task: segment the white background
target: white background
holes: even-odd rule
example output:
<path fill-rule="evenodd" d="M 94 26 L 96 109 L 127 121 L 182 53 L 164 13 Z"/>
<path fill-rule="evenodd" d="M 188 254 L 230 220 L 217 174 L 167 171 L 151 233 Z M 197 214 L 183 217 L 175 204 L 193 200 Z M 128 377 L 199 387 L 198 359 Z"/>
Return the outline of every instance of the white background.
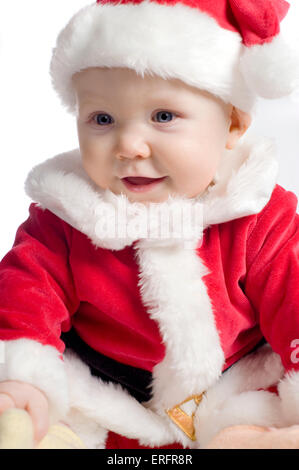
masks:
<path fill-rule="evenodd" d="M 1 226 L 0 237 L 0 260 L 12 246 L 17 228 L 27 217 L 30 201 L 24 191 L 24 182 L 28 173 L 33 166 L 57 154 L 78 147 L 75 119 L 65 111 L 51 86 L 49 70 L 52 49 L 55 45 L 56 38 L 59 32 L 74 13 L 79 9 L 92 1 L 84 0 L 52 0 L 48 1 L 34 0 L 1 0 L 0 5 L 0 139 L 1 146 L 0 175 Z M 274 101 L 260 100 L 255 121 L 249 131 L 274 138 L 277 144 L 280 164 L 279 184 L 295 193 L 299 198 L 299 94 L 295 96 Z M 291 0 L 293 13 L 284 20 L 287 30 L 294 30 L 295 25 L 299 23 L 299 0 Z"/>

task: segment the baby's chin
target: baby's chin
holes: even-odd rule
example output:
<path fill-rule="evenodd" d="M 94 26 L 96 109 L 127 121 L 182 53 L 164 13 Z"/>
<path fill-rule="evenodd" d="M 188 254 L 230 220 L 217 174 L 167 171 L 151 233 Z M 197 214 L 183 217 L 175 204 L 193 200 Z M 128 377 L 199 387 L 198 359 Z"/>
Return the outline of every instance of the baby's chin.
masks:
<path fill-rule="evenodd" d="M 148 188 L 144 191 L 134 191 L 129 189 L 122 183 L 119 185 L 114 186 L 112 185 L 108 188 L 113 194 L 118 195 L 122 194 L 126 196 L 128 200 L 132 203 L 142 203 L 146 205 L 152 203 L 162 203 L 167 201 L 171 197 L 178 197 L 179 194 L 176 191 L 170 190 L 164 182 L 163 182 L 152 188 Z"/>
<path fill-rule="evenodd" d="M 165 202 L 169 199 L 170 195 L 171 194 L 158 195 L 150 194 L 152 195 L 146 194 L 148 195 L 134 195 L 123 192 L 120 192 L 125 195 L 131 203 L 141 203 L 145 205 L 147 205 L 151 203 L 161 203 Z"/>
<path fill-rule="evenodd" d="M 184 192 L 174 191 L 169 191 L 161 193 L 156 192 L 152 191 L 147 193 L 131 193 L 128 191 L 120 190 L 116 190 L 112 188 L 108 188 L 112 193 L 116 195 L 120 195 L 122 194 L 126 196 L 128 200 L 132 203 L 141 203 L 147 205 L 151 203 L 163 203 L 171 199 L 181 199 L 179 198 L 187 199 L 191 199 L 199 196 L 199 194 L 191 195 Z"/>
<path fill-rule="evenodd" d="M 116 184 L 107 185 L 107 187 L 102 189 L 109 189 L 113 194 L 118 195 L 122 195 L 126 196 L 128 200 L 132 203 L 141 203 L 147 205 L 151 203 L 163 203 L 171 199 L 181 199 L 179 198 L 188 199 L 192 199 L 197 197 L 204 191 L 193 191 L 191 194 L 190 188 L 182 188 L 181 189 L 171 187 L 171 182 L 167 179 L 158 184 L 151 188 L 145 190 L 137 191 L 131 190 L 124 184 L 120 181 L 117 181 Z"/>

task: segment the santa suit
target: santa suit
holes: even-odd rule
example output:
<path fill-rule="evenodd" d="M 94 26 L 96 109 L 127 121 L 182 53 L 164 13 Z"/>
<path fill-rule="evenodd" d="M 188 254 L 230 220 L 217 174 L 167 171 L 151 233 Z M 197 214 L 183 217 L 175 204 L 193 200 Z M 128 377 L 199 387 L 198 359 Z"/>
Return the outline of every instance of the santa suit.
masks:
<path fill-rule="evenodd" d="M 150 447 L 204 447 L 219 430 L 232 424 L 285 425 L 299 423 L 299 367 L 294 348 L 299 337 L 299 221 L 296 195 L 276 184 L 278 165 L 272 143 L 265 139 L 246 138 L 232 151 L 227 151 L 211 187 L 197 200 L 178 199 L 184 211 L 194 202 L 203 206 L 203 227 L 196 227 L 196 236 L 183 240 L 172 236 L 164 238 L 113 237 L 109 230 L 104 236 L 100 229 L 102 209 L 114 214 L 121 197 L 96 187 L 82 168 L 79 149 L 52 158 L 34 168 L 27 177 L 25 188 L 32 201 L 29 217 L 18 229 L 13 247 L 0 263 L 0 337 L 5 347 L 5 362 L 0 365 L 0 380 L 18 380 L 33 384 L 45 393 L 50 403 L 51 421 L 62 419 L 92 448 L 145 446 Z M 123 367 L 151 385 L 151 393 L 147 400 L 130 392 L 112 372 L 112 382 L 91 374 L 86 360 L 64 344 L 60 335 L 72 329 L 85 346 L 116 367 Z M 190 396 L 205 393 L 195 412 L 196 441 L 192 441 L 169 417 L 166 411 Z M 252 355 L 247 355 L 264 337 L 269 344 Z M 263 391 L 279 381 L 278 394 Z"/>

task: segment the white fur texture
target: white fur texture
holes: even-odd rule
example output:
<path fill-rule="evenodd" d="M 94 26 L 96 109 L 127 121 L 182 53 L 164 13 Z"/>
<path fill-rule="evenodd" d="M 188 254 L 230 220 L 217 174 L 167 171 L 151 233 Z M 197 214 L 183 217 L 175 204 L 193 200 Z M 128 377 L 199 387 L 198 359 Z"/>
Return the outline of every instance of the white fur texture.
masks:
<path fill-rule="evenodd" d="M 125 201 L 128 206 L 132 206 L 125 195 L 115 195 L 109 190 L 105 191 L 96 186 L 83 169 L 79 149 L 53 157 L 34 167 L 28 175 L 25 184 L 26 194 L 42 208 L 47 208 L 72 226 L 88 236 L 92 243 L 96 246 L 116 250 L 120 250 L 136 241 L 139 237 L 127 237 L 120 239 L 115 239 L 108 231 L 106 237 L 99 235 L 98 225 L 102 220 L 104 209 L 108 218 L 114 216 L 115 210 L 122 206 L 121 202 Z M 278 163 L 273 142 L 265 138 L 247 137 L 241 139 L 234 150 L 225 150 L 221 163 L 215 178 L 215 185 L 210 187 L 201 195 L 191 200 L 177 197 L 173 200 L 186 208 L 191 204 L 200 204 L 203 212 L 203 219 L 198 230 L 198 239 L 201 238 L 202 230 L 210 225 L 224 222 L 249 215 L 259 213 L 268 202 L 275 186 L 278 172 Z M 157 245 L 157 240 L 147 240 L 147 246 Z M 132 209 L 131 221 L 134 221 L 134 210 Z M 168 201 L 163 205 L 168 208 Z"/>
<path fill-rule="evenodd" d="M 166 348 L 165 358 L 153 370 L 153 388 L 154 396 L 149 406 L 156 411 L 164 414 L 166 409 L 170 408 L 182 401 L 189 395 L 200 393 L 208 388 L 219 378 L 225 358 L 221 347 L 213 314 L 211 303 L 205 284 L 201 278 L 209 272 L 200 259 L 195 249 L 173 248 L 150 248 L 141 241 L 136 244 L 138 261 L 140 272 L 140 279 L 139 283 L 142 300 L 151 318 L 157 322 Z"/>
<path fill-rule="evenodd" d="M 224 373 L 214 386 L 209 388 L 197 410 L 195 420 L 196 431 L 199 447 L 204 448 L 216 434 L 226 427 L 241 424 L 268 426 L 283 426 L 285 422 L 281 407 L 281 400 L 276 394 L 264 391 L 256 391 L 261 388 L 266 389 L 271 386 L 278 383 L 285 373 L 279 355 L 273 352 L 269 345 L 265 345 L 253 353 L 246 356 Z"/>
<path fill-rule="evenodd" d="M 257 45 L 245 48 L 240 63 L 240 68 L 249 88 L 264 98 L 270 99 L 279 98 L 290 94 L 299 87 L 299 44 L 292 46 L 286 42 L 281 33 L 270 42 L 262 45 Z"/>
<path fill-rule="evenodd" d="M 246 111 L 250 111 L 254 104 L 254 94 L 249 90 L 239 69 L 239 61 L 243 50 L 242 39 L 239 33 L 224 29 L 218 25 L 217 21 L 208 14 L 180 3 L 169 6 L 145 0 L 137 5 L 131 4 L 108 4 L 98 5 L 94 3 L 83 8 L 76 13 L 58 36 L 51 63 L 50 70 L 53 85 L 68 111 L 74 114 L 76 110 L 76 102 L 71 80 L 73 74 L 89 67 L 103 66 L 110 67 L 127 67 L 134 70 L 142 76 L 146 73 L 158 75 L 165 79 L 172 78 L 179 79 L 188 84 L 210 92 Z"/>
<path fill-rule="evenodd" d="M 281 398 L 282 404 L 282 412 L 287 424 L 285 425 L 298 425 L 299 421 L 299 372 L 293 371 L 289 371 L 283 379 L 279 384 L 278 389 L 279 394 Z"/>
<path fill-rule="evenodd" d="M 104 448 L 106 436 L 104 429 L 109 430 L 132 439 L 138 439 L 142 445 L 151 446 L 161 446 L 176 441 L 167 416 L 161 417 L 141 404 L 119 385 L 104 382 L 100 379 L 91 375 L 87 366 L 71 351 L 67 350 L 64 356 L 70 392 L 70 412 L 65 421 L 73 428 L 83 440 L 88 445 L 93 448 Z M 96 423 L 99 427 L 92 436 L 87 436 L 88 430 L 88 421 L 93 430 Z M 80 424 L 80 420 L 84 418 L 83 428 Z"/>
<path fill-rule="evenodd" d="M 63 421 L 65 424 L 69 425 L 72 430 L 82 441 L 88 449 L 106 449 L 106 442 L 108 434 L 108 430 L 102 427 L 102 425 L 98 423 L 96 419 L 92 419 L 86 415 L 79 407 L 73 406 L 75 407 L 71 408 L 67 416 Z M 73 385 L 77 387 L 77 382 Z M 80 381 L 80 375 L 77 380 Z"/>
<path fill-rule="evenodd" d="M 68 411 L 69 402 L 68 391 L 68 386 L 64 366 L 64 362 L 59 358 L 60 354 L 54 347 L 47 345 L 43 345 L 36 341 L 25 339 L 17 339 L 19 340 L 4 341 L 5 353 L 5 362 L 0 365 L 0 382 L 10 380 L 28 383 L 36 387 L 45 393 L 49 401 L 51 423 L 54 424 L 60 417 L 62 420 Z"/>
<path fill-rule="evenodd" d="M 277 180 L 279 165 L 276 156 L 276 150 L 274 142 L 270 139 L 244 135 L 240 140 L 234 150 L 226 150 L 220 162 L 220 165 L 214 179 L 216 185 L 208 187 L 207 191 L 199 198 L 204 207 L 203 214 L 203 226 L 206 227 L 213 224 L 217 224 L 242 217 L 259 213 L 265 206 L 269 200 Z"/>
<path fill-rule="evenodd" d="M 232 396 L 228 397 L 226 401 L 220 406 L 216 402 L 216 406 L 204 411 L 204 402 L 202 405 L 203 418 L 201 421 L 199 416 L 195 418 L 197 431 L 198 447 L 204 449 L 215 436 L 223 429 L 231 426 L 242 425 L 252 425 L 270 427 L 280 427 L 281 423 L 281 414 L 280 410 L 281 406 L 280 400 L 278 396 L 272 393 L 264 391 L 248 391 Z"/>
<path fill-rule="evenodd" d="M 64 420 L 79 436 L 89 448 L 98 449 L 105 448 L 108 429 L 131 439 L 138 439 L 141 445 L 157 447 L 179 441 L 184 447 L 197 448 L 205 448 L 209 441 L 220 431 L 228 426 L 240 424 L 251 424 L 265 426 L 283 426 L 287 423 L 282 411 L 280 398 L 274 394 L 256 389 L 266 388 L 278 382 L 284 373 L 279 356 L 267 344 L 254 353 L 243 358 L 220 378 L 213 386 L 209 388 L 198 408 L 195 419 L 197 441 L 192 442 L 169 420 L 166 414 L 151 410 L 149 403 L 140 404 L 125 390 L 119 385 L 104 382 L 98 378 L 91 376 L 89 370 L 73 351 L 66 351 L 64 356 L 66 372 L 70 393 L 70 411 Z"/>
<path fill-rule="evenodd" d="M 148 247 L 148 243 L 141 240 L 135 246 L 140 273 L 140 279 L 139 283 L 142 300 L 151 318 L 157 322 L 166 350 L 165 358 L 153 368 L 152 392 L 154 397 L 144 405 L 163 417 L 167 409 L 171 408 L 193 394 L 198 394 L 210 387 L 220 377 L 225 358 L 220 344 L 210 299 L 202 277 L 210 272 L 203 264 L 195 250 L 171 246 L 170 248 Z M 184 434 L 171 422 L 177 441 L 190 445 Z"/>

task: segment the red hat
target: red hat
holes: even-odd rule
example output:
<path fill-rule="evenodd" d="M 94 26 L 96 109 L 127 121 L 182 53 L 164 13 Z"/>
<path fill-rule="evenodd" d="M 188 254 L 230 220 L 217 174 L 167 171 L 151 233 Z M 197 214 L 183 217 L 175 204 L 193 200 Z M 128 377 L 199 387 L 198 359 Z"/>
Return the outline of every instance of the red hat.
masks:
<path fill-rule="evenodd" d="M 177 78 L 192 86 L 208 91 L 245 111 L 251 111 L 257 95 L 267 98 L 278 98 L 292 93 L 299 84 L 299 50 L 285 41 L 280 30 L 280 23 L 288 12 L 290 5 L 284 0 L 122 0 L 97 0 L 97 2 L 83 8 L 75 14 L 59 35 L 53 53 L 50 71 L 54 88 L 58 93 L 63 103 L 71 113 L 75 114 L 75 98 L 72 86 L 71 78 L 74 73 L 90 67 L 127 67 L 142 75 L 146 73 L 155 74 L 164 78 Z"/>

